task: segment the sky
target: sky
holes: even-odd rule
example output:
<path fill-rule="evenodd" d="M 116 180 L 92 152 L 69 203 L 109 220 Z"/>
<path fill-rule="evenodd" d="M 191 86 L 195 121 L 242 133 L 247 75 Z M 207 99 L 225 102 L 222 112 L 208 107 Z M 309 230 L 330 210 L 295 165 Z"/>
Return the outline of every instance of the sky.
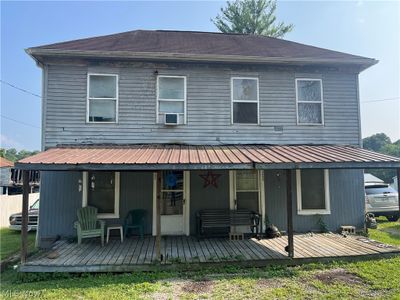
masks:
<path fill-rule="evenodd" d="M 41 71 L 24 51 L 28 47 L 81 38 L 109 34 L 138 29 L 163 29 L 209 31 L 218 31 L 210 19 L 217 15 L 221 7 L 225 5 L 225 1 L 180 1 L 176 2 L 134 1 L 117 2 L 93 1 L 86 2 L 76 1 L 53 1 L 41 2 L 1 1 L 1 134 L 0 147 L 33 150 L 39 150 L 41 146 L 41 98 L 36 96 L 41 94 Z M 379 63 L 361 73 L 359 79 L 360 91 L 362 133 L 363 137 L 382 132 L 386 133 L 393 141 L 400 139 L 400 1 L 387 2 L 383 1 L 278 1 L 277 20 L 295 24 L 295 29 L 284 37 L 288 40 L 377 59 Z M 7 85 L 11 84 L 29 92 L 24 92 Z"/>

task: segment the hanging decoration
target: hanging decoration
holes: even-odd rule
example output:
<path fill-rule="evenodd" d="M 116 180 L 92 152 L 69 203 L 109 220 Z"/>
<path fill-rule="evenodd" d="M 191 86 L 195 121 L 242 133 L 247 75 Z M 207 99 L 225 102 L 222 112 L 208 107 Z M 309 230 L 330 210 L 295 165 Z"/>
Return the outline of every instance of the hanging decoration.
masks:
<path fill-rule="evenodd" d="M 221 174 L 216 174 L 211 171 L 208 171 L 207 174 L 202 175 L 198 175 L 204 180 L 203 188 L 205 188 L 209 186 L 213 186 L 216 188 L 218 188 L 218 183 L 217 181 Z"/>
<path fill-rule="evenodd" d="M 177 184 L 177 176 L 172 172 L 168 174 L 165 177 L 165 185 L 169 188 L 175 188 Z"/>

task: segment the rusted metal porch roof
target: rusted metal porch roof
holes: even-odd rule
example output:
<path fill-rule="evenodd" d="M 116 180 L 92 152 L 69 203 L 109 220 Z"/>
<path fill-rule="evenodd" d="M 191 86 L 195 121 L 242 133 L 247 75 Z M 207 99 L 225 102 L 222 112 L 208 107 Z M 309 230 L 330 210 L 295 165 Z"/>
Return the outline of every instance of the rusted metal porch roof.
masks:
<path fill-rule="evenodd" d="M 187 170 L 194 169 L 286 169 L 309 168 L 400 168 L 400 158 L 386 155 L 351 146 L 333 145 L 220 145 L 216 146 L 192 145 L 146 144 L 139 145 L 105 145 L 63 146 L 49 149 L 33 156 L 23 159 L 16 163 L 17 168 L 27 170 L 33 169 L 38 170 L 150 170 L 175 169 Z"/>

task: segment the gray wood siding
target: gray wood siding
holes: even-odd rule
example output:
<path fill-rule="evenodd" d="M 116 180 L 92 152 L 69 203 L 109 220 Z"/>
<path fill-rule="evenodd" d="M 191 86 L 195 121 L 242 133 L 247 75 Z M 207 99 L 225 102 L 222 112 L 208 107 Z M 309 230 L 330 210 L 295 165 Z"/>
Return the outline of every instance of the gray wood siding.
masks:
<path fill-rule="evenodd" d="M 359 145 L 359 115 L 357 93 L 357 74 L 349 71 L 337 71 L 317 69 L 300 70 L 291 68 L 251 67 L 244 67 L 221 65 L 129 63 L 115 63 L 104 65 L 84 65 L 52 64 L 48 66 L 48 70 L 44 117 L 44 144 L 46 148 L 61 144 L 90 143 L 170 143 L 215 144 L 252 143 L 283 144 L 313 143 L 348 144 Z M 86 124 L 86 102 L 87 72 L 119 73 L 119 124 Z M 187 124 L 174 127 L 166 127 L 156 123 L 156 69 L 160 75 L 187 75 Z M 231 125 L 231 95 L 230 76 L 253 76 L 259 78 L 260 106 L 260 125 Z M 323 78 L 325 126 L 297 126 L 296 118 L 295 79 L 301 77 Z M 283 131 L 275 131 L 273 126 L 283 126 Z"/>
<path fill-rule="evenodd" d="M 120 172 L 120 183 L 121 187 L 120 192 L 120 220 L 111 219 L 106 221 L 109 223 L 119 223 L 123 224 L 125 218 L 128 212 L 133 209 L 144 209 L 148 212 L 145 228 L 145 234 L 151 234 L 152 230 L 153 187 L 152 189 L 153 181 L 153 172 Z M 134 233 L 138 235 L 138 232 Z"/>
<path fill-rule="evenodd" d="M 42 172 L 40 194 L 40 223 L 39 236 L 40 246 L 46 246 L 46 243 L 42 240 L 47 238 L 51 239 L 57 236 L 66 237 L 77 235 L 72 223 L 77 220 L 76 214 L 78 208 L 82 207 L 82 193 L 79 189 L 79 182 L 82 178 L 82 172 L 71 172 Z M 125 218 L 128 212 L 133 209 L 146 209 L 148 212 L 147 223 L 145 229 L 145 234 L 150 234 L 152 229 L 152 212 L 153 192 L 152 188 L 153 180 L 153 172 L 120 172 L 120 219 L 106 219 L 106 224 L 123 224 Z M 111 232 L 116 234 L 116 231 Z"/>
<path fill-rule="evenodd" d="M 229 171 L 224 171 L 221 170 L 213 172 L 216 174 L 222 175 L 217 179 L 218 188 L 211 186 L 204 188 L 204 180 L 200 175 L 208 173 L 206 171 L 194 171 L 190 172 L 190 233 L 195 235 L 196 231 L 196 213 L 201 210 L 206 209 L 229 209 Z"/>
<path fill-rule="evenodd" d="M 46 238 L 75 236 L 76 232 L 73 226 L 76 216 L 77 209 L 82 206 L 82 194 L 79 190 L 79 181 L 82 177 L 82 172 L 42 172 L 41 185 L 39 233 L 39 244 L 44 247 Z M 330 170 L 330 192 L 331 214 L 322 217 L 330 230 L 336 231 L 340 225 L 353 225 L 360 229 L 363 225 L 364 217 L 363 170 Z M 120 219 L 106 219 L 107 224 L 123 223 L 124 218 L 129 210 L 138 208 L 147 209 L 148 215 L 146 233 L 151 235 L 152 223 L 153 182 L 152 172 L 121 172 L 120 203 Z M 214 172 L 222 175 L 218 180 L 218 188 L 211 187 L 203 188 L 204 181 L 199 175 L 205 173 L 200 171 L 193 171 L 190 175 L 190 232 L 194 235 L 196 228 L 196 211 L 203 209 L 222 208 L 229 209 L 229 172 L 219 170 Z M 285 170 L 267 170 L 265 174 L 265 193 L 266 213 L 271 223 L 277 225 L 280 230 L 286 230 L 286 181 Z M 319 216 L 311 216 L 297 215 L 296 194 L 294 189 L 293 194 L 293 204 L 294 228 L 296 232 L 306 232 L 320 229 L 317 223 Z M 292 180 L 295 188 L 295 175 Z"/>
<path fill-rule="evenodd" d="M 65 237 L 75 235 L 75 231 L 73 224 L 76 219 L 77 208 L 82 207 L 82 194 L 79 190 L 79 182 L 82 178 L 82 172 L 70 172 L 52 171 L 50 172 L 41 172 L 40 198 L 39 215 L 39 246 L 43 246 L 42 239 L 50 238 L 54 238 L 57 236 Z"/>
<path fill-rule="evenodd" d="M 363 170 L 337 170 L 329 170 L 330 198 L 331 214 L 322 216 L 323 220 L 331 231 L 337 231 L 341 225 L 351 225 L 355 226 L 359 229 L 363 229 L 364 219 L 365 203 L 363 175 Z M 286 172 L 283 170 L 269 170 L 265 172 L 266 215 L 268 216 L 270 223 L 274 224 L 281 230 L 286 230 L 287 226 L 286 211 Z M 293 216 L 294 230 L 297 232 L 305 232 L 313 230 L 321 230 L 318 221 L 321 215 L 314 215 L 306 216 L 297 214 L 296 183 L 296 178 L 294 173 L 292 177 L 293 197 Z"/>

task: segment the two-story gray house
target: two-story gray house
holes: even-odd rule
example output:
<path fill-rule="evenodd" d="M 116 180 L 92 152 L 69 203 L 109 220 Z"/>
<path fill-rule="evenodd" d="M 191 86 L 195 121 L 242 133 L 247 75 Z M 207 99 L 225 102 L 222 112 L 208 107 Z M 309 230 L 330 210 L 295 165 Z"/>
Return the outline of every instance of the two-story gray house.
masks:
<path fill-rule="evenodd" d="M 92 206 L 98 208 L 98 218 L 109 224 L 122 224 L 128 212 L 135 209 L 147 210 L 145 235 L 187 236 L 196 234 L 198 227 L 197 214 L 204 210 L 248 210 L 260 214 L 262 231 L 272 222 L 284 233 L 318 231 L 323 223 L 330 231 L 336 231 L 343 225 L 355 226 L 359 231 L 364 228 L 364 208 L 363 167 L 400 167 L 398 159 L 361 149 L 360 111 L 358 74 L 374 64 L 376 60 L 269 37 L 205 32 L 136 30 L 128 32 L 28 48 L 27 52 L 43 70 L 42 153 L 18 162 L 18 168 L 42 170 L 38 240 L 40 246 L 45 247 L 57 237 L 66 238 L 77 235 L 74 225 L 79 207 Z M 235 230 L 246 233 L 250 227 L 239 226 Z"/>

